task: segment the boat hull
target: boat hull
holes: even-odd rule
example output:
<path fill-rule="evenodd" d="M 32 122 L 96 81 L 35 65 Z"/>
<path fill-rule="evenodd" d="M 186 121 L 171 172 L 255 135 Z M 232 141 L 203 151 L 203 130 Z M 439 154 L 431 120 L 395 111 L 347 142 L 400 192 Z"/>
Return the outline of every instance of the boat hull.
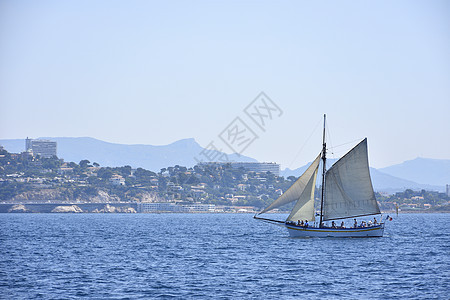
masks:
<path fill-rule="evenodd" d="M 290 236 L 293 237 L 326 237 L 349 238 L 354 238 L 377 237 L 382 237 L 384 230 L 384 223 L 374 226 L 369 227 L 357 228 L 327 228 L 307 227 L 307 228 L 299 226 L 285 224 Z"/>

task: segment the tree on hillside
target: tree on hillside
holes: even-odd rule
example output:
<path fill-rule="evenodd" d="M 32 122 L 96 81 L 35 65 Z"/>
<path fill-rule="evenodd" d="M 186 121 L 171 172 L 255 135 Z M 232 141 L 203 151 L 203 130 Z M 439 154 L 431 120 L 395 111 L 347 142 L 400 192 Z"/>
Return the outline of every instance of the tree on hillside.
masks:
<path fill-rule="evenodd" d="M 111 178 L 113 174 L 113 171 L 109 168 L 102 168 L 97 172 L 97 176 L 105 180 L 107 180 Z"/>
<path fill-rule="evenodd" d="M 78 165 L 74 162 L 69 162 L 68 165 L 69 167 L 74 168 L 78 167 Z"/>
<path fill-rule="evenodd" d="M 154 177 L 156 177 L 157 174 L 151 171 L 141 168 L 137 168 L 135 172 L 134 171 L 134 175 L 137 179 L 144 180 L 149 180 Z"/>
<path fill-rule="evenodd" d="M 42 166 L 44 169 L 48 169 L 55 170 L 59 168 L 61 166 L 62 162 L 55 156 L 51 157 L 53 158 L 43 158 L 42 161 Z"/>
<path fill-rule="evenodd" d="M 90 166 L 89 163 L 90 165 L 90 161 L 85 159 L 86 160 L 81 160 L 79 164 L 79 166 L 83 169 L 84 169 Z"/>
<path fill-rule="evenodd" d="M 131 170 L 132 170 L 131 166 L 127 165 L 126 166 L 120 167 L 119 166 L 118 170 L 120 174 L 121 175 L 125 177 L 129 176 L 130 174 L 131 176 Z"/>
<path fill-rule="evenodd" d="M 298 179 L 294 176 L 290 176 L 288 177 L 287 178 L 287 179 L 293 182 L 297 180 Z"/>

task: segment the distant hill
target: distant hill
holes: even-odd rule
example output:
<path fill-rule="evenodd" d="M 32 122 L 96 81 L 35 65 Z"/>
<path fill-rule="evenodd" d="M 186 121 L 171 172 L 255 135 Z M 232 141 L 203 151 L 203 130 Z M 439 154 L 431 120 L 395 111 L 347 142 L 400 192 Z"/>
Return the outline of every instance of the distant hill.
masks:
<path fill-rule="evenodd" d="M 435 191 L 444 192 L 445 188 L 445 184 L 441 186 L 437 184 L 428 184 L 418 183 L 412 180 L 409 180 L 394 176 L 391 175 L 374 168 L 370 168 L 371 177 L 373 185 L 375 191 L 381 192 L 392 193 L 399 192 L 403 191 L 407 189 L 418 190 L 422 189 Z M 279 173 L 284 177 L 293 176 L 299 177 L 307 168 L 311 163 L 311 162 L 306 165 L 296 169 L 292 170 L 287 168 Z M 328 167 L 332 165 L 336 160 L 330 160 L 330 164 L 326 163 Z M 416 172 L 420 172 L 420 168 Z M 321 169 L 321 166 L 318 168 Z"/>
<path fill-rule="evenodd" d="M 200 158 L 200 154 L 204 149 L 193 138 L 183 139 L 167 145 L 158 146 L 148 145 L 129 145 L 110 143 L 87 137 L 73 138 L 63 137 L 45 138 L 57 142 L 58 156 L 68 161 L 78 162 L 85 159 L 98 163 L 102 166 L 109 166 L 113 167 L 129 165 L 135 168 L 140 167 L 154 171 L 171 166 L 178 165 L 189 167 L 197 164 L 196 157 Z M 408 189 L 418 190 L 423 189 L 444 192 L 446 184 L 450 184 L 450 160 L 445 160 L 419 158 L 381 169 L 371 169 L 371 175 L 375 191 L 394 193 Z M 0 140 L 0 145 L 4 146 L 9 152 L 18 153 L 25 150 L 25 139 L 12 139 L 10 140 Z M 282 170 L 280 175 L 287 177 L 292 175 L 298 177 L 305 171 L 309 164 L 293 170 L 287 169 Z M 227 157 L 232 161 L 257 162 L 253 158 L 232 154 Z M 331 166 L 336 160 L 331 158 L 326 165 Z"/>
<path fill-rule="evenodd" d="M 158 146 L 148 145 L 126 145 L 106 142 L 88 137 L 81 137 L 77 138 L 65 137 L 47 138 L 47 139 L 57 142 L 57 151 L 58 157 L 62 158 L 66 161 L 71 161 L 78 162 L 84 159 L 88 159 L 91 163 L 96 162 L 103 166 L 108 166 L 115 167 L 129 165 L 135 168 L 140 167 L 154 171 L 158 171 L 162 168 L 177 165 L 189 167 L 194 166 L 197 162 L 195 158 L 200 159 L 203 157 L 199 155 L 204 149 L 193 138 L 183 139 L 167 145 Z M 14 153 L 18 153 L 25 150 L 25 139 L 11 139 L 9 140 L 0 140 L 0 144 L 8 151 Z M 236 154 L 227 155 L 230 161 L 256 162 L 255 159 L 241 155 Z"/>
<path fill-rule="evenodd" d="M 445 190 L 445 186 L 436 185 L 419 183 L 409 180 L 387 174 L 379 170 L 374 168 L 370 168 L 370 172 L 374 189 L 375 191 L 382 192 L 392 193 L 405 191 L 406 189 L 419 190 L 425 189 L 426 190 L 444 192 Z"/>
<path fill-rule="evenodd" d="M 387 174 L 409 180 L 426 184 L 439 185 L 445 186 L 446 184 L 450 184 L 450 160 L 422 158 L 417 158 L 415 159 L 406 161 L 400 164 L 395 165 L 379 169 L 381 171 Z"/>

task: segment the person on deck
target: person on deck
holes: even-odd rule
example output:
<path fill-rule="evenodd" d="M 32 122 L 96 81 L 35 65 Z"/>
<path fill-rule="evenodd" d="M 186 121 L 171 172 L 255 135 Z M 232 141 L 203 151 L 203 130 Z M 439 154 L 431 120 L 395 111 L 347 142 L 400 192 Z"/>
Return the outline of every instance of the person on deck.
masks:
<path fill-rule="evenodd" d="M 375 225 L 379 224 L 378 223 L 375 217 L 374 218 L 373 224 Z"/>
<path fill-rule="evenodd" d="M 340 227 L 341 228 L 345 228 L 344 221 L 342 221 Z"/>
<path fill-rule="evenodd" d="M 304 228 L 305 226 L 307 229 L 308 225 L 308 220 L 306 220 L 304 224 Z"/>
<path fill-rule="evenodd" d="M 336 225 L 334 221 L 332 221 L 332 228 L 336 228 Z"/>
<path fill-rule="evenodd" d="M 358 226 L 357 221 L 358 220 L 354 219 L 354 228 L 357 228 Z"/>

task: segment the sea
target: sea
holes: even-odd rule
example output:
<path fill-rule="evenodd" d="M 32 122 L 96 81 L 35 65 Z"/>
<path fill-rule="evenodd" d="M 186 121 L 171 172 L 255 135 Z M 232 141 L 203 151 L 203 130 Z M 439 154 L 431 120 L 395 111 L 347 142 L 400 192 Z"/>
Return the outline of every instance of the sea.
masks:
<path fill-rule="evenodd" d="M 450 299 L 450 214 L 400 214 L 387 221 L 384 238 L 290 238 L 285 228 L 255 220 L 251 214 L 0 214 L 0 299 L 241 299 Z"/>

